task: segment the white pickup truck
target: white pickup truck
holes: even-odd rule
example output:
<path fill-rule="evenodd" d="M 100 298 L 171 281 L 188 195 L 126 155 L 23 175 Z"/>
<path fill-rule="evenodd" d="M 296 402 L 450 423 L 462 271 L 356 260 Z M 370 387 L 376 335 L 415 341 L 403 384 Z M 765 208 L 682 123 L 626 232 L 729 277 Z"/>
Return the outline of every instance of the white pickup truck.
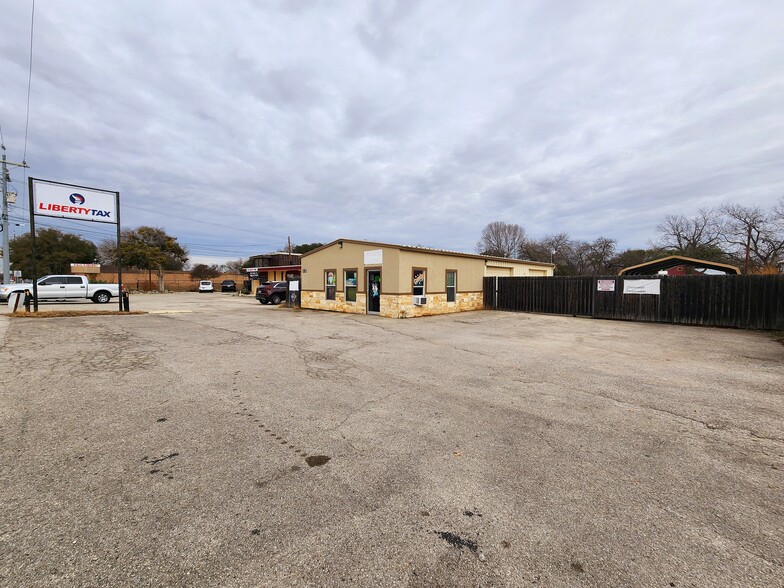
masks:
<path fill-rule="evenodd" d="M 90 284 L 86 277 L 74 275 L 48 275 L 38 279 L 37 284 L 38 301 L 48 300 L 92 299 L 93 303 L 107 303 L 114 297 L 119 297 L 119 284 Z M 15 284 L 0 284 L 0 301 L 7 301 L 12 292 L 23 292 L 27 289 L 33 294 L 33 283 L 19 283 Z"/>

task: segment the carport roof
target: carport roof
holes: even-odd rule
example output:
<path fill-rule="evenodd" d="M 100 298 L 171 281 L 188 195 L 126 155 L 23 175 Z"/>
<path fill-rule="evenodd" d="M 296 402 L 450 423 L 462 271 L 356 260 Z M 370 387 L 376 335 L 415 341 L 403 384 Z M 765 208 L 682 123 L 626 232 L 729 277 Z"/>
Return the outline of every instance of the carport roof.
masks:
<path fill-rule="evenodd" d="M 410 246 L 351 239 L 341 238 L 333 241 L 301 255 L 305 257 L 312 254 L 340 243 L 350 243 L 370 246 L 375 247 L 382 247 L 393 248 L 405 251 L 410 251 L 434 254 L 472 258 L 493 261 L 498 261 L 555 268 L 555 265 L 551 263 L 517 259 L 482 255 L 417 246 Z"/>
<path fill-rule="evenodd" d="M 696 267 L 715 270 L 724 272 L 728 274 L 738 274 L 742 273 L 738 267 L 727 264 L 686 257 L 684 256 L 673 255 L 625 268 L 619 271 L 619 275 L 651 275 L 655 274 L 659 271 L 664 270 L 680 265 L 688 265 Z"/>

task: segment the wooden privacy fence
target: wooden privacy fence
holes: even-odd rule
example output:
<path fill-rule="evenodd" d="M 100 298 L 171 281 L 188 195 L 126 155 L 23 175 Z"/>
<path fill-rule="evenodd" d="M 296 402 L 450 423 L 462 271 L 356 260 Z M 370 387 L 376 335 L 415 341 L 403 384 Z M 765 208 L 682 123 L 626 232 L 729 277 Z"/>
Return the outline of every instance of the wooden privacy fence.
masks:
<path fill-rule="evenodd" d="M 592 316 L 592 293 L 595 286 L 593 277 L 491 277 L 484 279 L 484 294 L 485 308 L 491 309 L 538 313 L 563 314 L 578 316 Z"/>
<path fill-rule="evenodd" d="M 484 302 L 487 309 L 540 313 L 561 314 L 596 318 L 777 330 L 784 330 L 784 275 L 718 276 L 646 276 L 570 277 L 489 277 L 484 279 Z M 624 286 L 643 285 L 640 280 L 656 280 L 649 283 L 654 289 L 658 285 L 659 293 L 624 293 Z"/>

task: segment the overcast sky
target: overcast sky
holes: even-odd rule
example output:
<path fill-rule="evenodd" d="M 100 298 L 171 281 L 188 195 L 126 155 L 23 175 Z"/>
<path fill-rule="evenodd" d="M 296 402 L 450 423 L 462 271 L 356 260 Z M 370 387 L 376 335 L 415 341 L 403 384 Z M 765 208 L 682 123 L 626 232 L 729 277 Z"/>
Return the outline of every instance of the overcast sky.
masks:
<path fill-rule="evenodd" d="M 578 239 L 617 238 L 619 248 L 645 247 L 665 214 L 694 214 L 698 209 L 733 202 L 771 207 L 784 192 L 784 1 L 536 1 L 382 0 L 377 2 L 296 0 L 252 2 L 38 0 L 35 5 L 32 76 L 26 158 L 34 177 L 120 191 L 123 226 L 159 225 L 188 247 L 194 261 L 235 259 L 280 248 L 289 236 L 296 243 L 352 238 L 471 251 L 488 221 L 519 223 L 532 238 L 563 231 Z M 24 157 L 31 0 L 0 0 L 0 121 L 9 161 Z M 70 224 L 93 240 L 111 233 L 110 226 Z M 13 171 L 14 185 L 25 196 L 24 173 Z M 12 217 L 27 222 L 26 205 L 12 208 Z"/>

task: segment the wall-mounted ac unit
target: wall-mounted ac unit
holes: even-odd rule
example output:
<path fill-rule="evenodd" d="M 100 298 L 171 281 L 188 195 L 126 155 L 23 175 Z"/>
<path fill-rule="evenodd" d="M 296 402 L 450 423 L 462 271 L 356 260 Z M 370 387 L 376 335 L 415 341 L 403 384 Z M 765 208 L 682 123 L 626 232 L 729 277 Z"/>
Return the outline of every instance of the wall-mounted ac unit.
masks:
<path fill-rule="evenodd" d="M 417 306 L 427 305 L 427 297 L 425 296 L 413 296 L 413 304 Z"/>

